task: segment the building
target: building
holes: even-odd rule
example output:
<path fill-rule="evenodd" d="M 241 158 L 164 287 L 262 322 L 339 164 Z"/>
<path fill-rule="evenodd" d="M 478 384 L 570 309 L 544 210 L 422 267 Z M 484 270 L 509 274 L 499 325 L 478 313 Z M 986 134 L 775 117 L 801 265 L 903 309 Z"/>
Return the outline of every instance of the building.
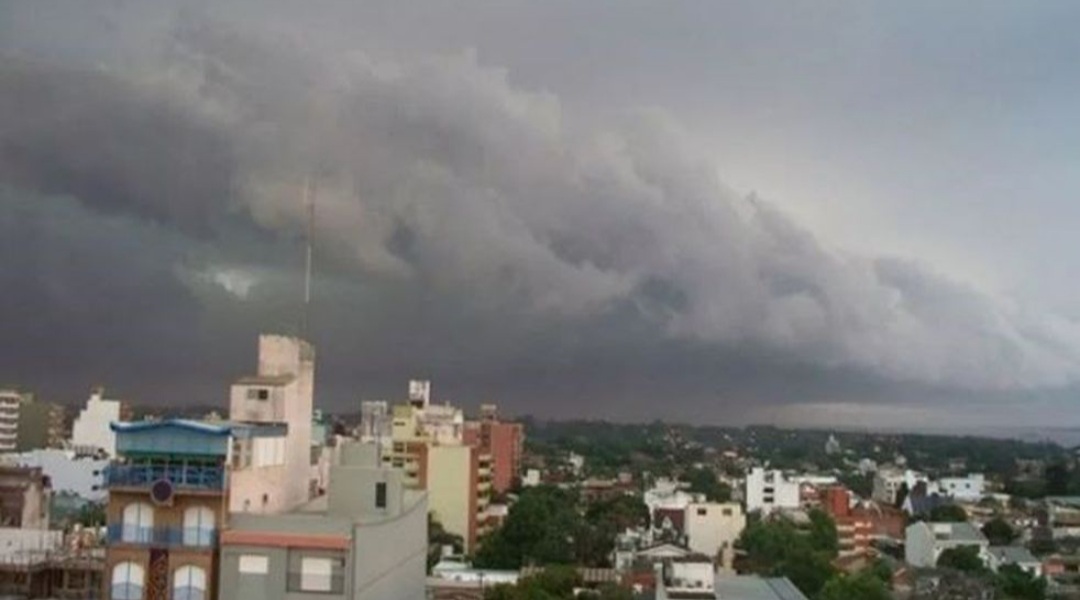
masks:
<path fill-rule="evenodd" d="M 687 506 L 685 513 L 685 530 L 688 548 L 692 551 L 715 559 L 719 558 L 724 566 L 730 569 L 734 553 L 734 545 L 746 526 L 746 517 L 739 503 L 692 503 Z"/>
<path fill-rule="evenodd" d="M 346 444 L 331 472 L 329 492 L 294 510 L 280 515 L 234 514 L 221 540 L 220 598 L 234 600 L 281 600 L 305 598 L 339 598 L 345 600 L 418 600 L 424 597 L 427 544 L 427 494 L 406 488 L 401 471 L 381 467 L 374 444 Z"/>
<path fill-rule="evenodd" d="M 116 433 L 110 428 L 111 423 L 123 420 L 122 402 L 115 400 L 104 399 L 104 387 L 94 387 L 85 406 L 75 418 L 72 424 L 71 446 L 77 455 L 84 456 L 102 455 L 106 457 L 116 456 Z"/>
<path fill-rule="evenodd" d="M 913 490 L 918 483 L 923 482 L 926 486 L 926 491 L 928 495 L 938 492 L 936 485 L 932 485 L 930 479 L 924 474 L 912 470 L 882 469 L 875 473 L 872 492 L 872 498 L 876 501 L 895 506 L 898 501 L 898 495 L 901 489 Z"/>
<path fill-rule="evenodd" d="M 480 410 L 480 421 L 466 423 L 465 443 L 479 446 L 482 452 L 491 457 L 491 477 L 493 490 L 500 494 L 506 493 L 514 486 L 521 474 L 521 462 L 524 440 L 524 429 L 520 423 L 504 422 L 499 419 L 496 404 L 483 404 Z"/>
<path fill-rule="evenodd" d="M 49 513 L 51 494 L 51 488 L 49 480 L 39 468 L 12 466 L 0 466 L 0 527 L 31 530 L 49 530 Z"/>
<path fill-rule="evenodd" d="M 492 492 L 490 456 L 478 445 L 466 444 L 464 415 L 460 409 L 448 404 L 431 404 L 431 384 L 427 381 L 409 381 L 409 400 L 393 407 L 390 448 L 382 454 L 383 466 L 403 469 L 405 486 L 428 491 L 428 507 L 447 532 L 463 537 L 464 553 L 474 551 L 477 540 L 489 531 L 490 524 L 486 513 Z"/>
<path fill-rule="evenodd" d="M 831 486 L 821 490 L 822 506 L 823 510 L 832 517 L 836 525 L 838 541 L 838 553 L 840 557 L 849 557 L 861 555 L 868 553 L 875 535 L 875 521 L 863 512 L 853 510 L 851 492 L 842 486 Z"/>
<path fill-rule="evenodd" d="M 940 493 L 960 501 L 971 502 L 977 502 L 986 494 L 985 483 L 986 485 L 984 474 L 979 473 L 977 474 L 969 474 L 965 477 L 954 477 L 942 478 L 938 480 L 937 486 Z"/>
<path fill-rule="evenodd" d="M 1036 577 L 1043 577 L 1043 566 L 1041 561 L 1037 558 L 1026 548 L 1022 546 L 990 546 L 987 551 L 987 565 L 995 574 L 1002 567 L 1008 565 L 1014 565 Z"/>
<path fill-rule="evenodd" d="M 764 578 L 754 575 L 717 574 L 714 566 L 706 557 L 691 555 L 686 557 L 671 559 L 657 565 L 656 588 L 655 600 L 808 600 L 787 578 Z"/>
<path fill-rule="evenodd" d="M 768 514 L 778 509 L 796 509 L 801 506 L 800 497 L 800 483 L 795 481 L 789 481 L 780 470 L 766 470 L 756 466 L 747 474 L 745 486 L 747 511 L 752 512 L 759 511 L 763 514 Z"/>
<path fill-rule="evenodd" d="M 19 408 L 18 429 L 16 451 L 23 452 L 36 449 L 55 448 L 62 448 L 66 443 L 65 408 L 55 403 L 40 402 L 32 394 L 26 394 Z"/>
<path fill-rule="evenodd" d="M 17 450 L 20 407 L 30 395 L 13 388 L 0 389 L 0 452 L 11 452 Z"/>
<path fill-rule="evenodd" d="M 943 522 L 920 522 L 909 525 L 905 532 L 905 562 L 915 567 L 935 567 L 940 556 L 946 549 L 974 546 L 978 547 L 980 556 L 986 559 L 989 543 L 986 537 L 974 526 L 966 522 L 947 523 Z"/>
<path fill-rule="evenodd" d="M 47 449 L 41 449 L 17 454 L 9 454 L 4 457 L 13 464 L 23 467 L 40 468 L 49 481 L 54 494 L 69 493 L 91 501 L 103 501 L 107 495 L 104 486 L 103 474 L 110 461 L 104 458 L 78 457 L 71 450 Z"/>
<path fill-rule="evenodd" d="M 284 426 L 223 423 L 171 420 L 112 423 L 116 437 L 117 458 L 105 471 L 105 484 L 109 494 L 106 510 L 108 547 L 105 560 L 104 597 L 116 600 L 217 599 L 216 582 L 218 532 L 226 518 L 229 484 L 227 463 L 237 446 L 266 438 L 279 439 L 284 437 Z"/>
<path fill-rule="evenodd" d="M 318 454 L 312 450 L 312 438 L 315 350 L 310 344 L 297 338 L 275 335 L 260 335 L 258 342 L 258 359 L 256 375 L 240 378 L 230 388 L 230 418 L 232 422 L 280 426 L 286 431 L 283 438 L 247 438 L 238 440 L 232 456 L 234 467 L 230 477 L 229 512 L 277 513 L 289 510 L 308 501 L 318 493 Z"/>
<path fill-rule="evenodd" d="M 384 401 L 361 401 L 361 421 L 356 436 L 361 442 L 383 445 L 389 444 L 392 437 L 392 418 L 388 403 Z"/>

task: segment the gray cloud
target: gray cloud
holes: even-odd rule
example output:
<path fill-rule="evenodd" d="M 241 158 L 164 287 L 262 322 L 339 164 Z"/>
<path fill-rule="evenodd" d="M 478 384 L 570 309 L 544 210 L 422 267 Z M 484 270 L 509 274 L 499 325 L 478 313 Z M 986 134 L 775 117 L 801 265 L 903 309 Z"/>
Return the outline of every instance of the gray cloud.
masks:
<path fill-rule="evenodd" d="M 49 60 L 8 60 L 0 70 L 0 176 L 15 189 L 36 193 L 45 215 L 59 193 L 83 203 L 71 219 L 125 219 L 156 270 L 137 262 L 124 279 L 143 282 L 129 294 L 147 304 L 130 308 L 123 348 L 136 346 L 142 329 L 192 349 L 214 337 L 192 338 L 191 323 L 209 324 L 230 350 L 261 327 L 288 328 L 294 323 L 296 279 L 287 261 L 304 229 L 305 209 L 298 197 L 304 176 L 315 173 L 318 193 L 320 348 L 337 378 L 326 383 L 339 401 L 354 394 L 358 375 L 381 381 L 420 369 L 443 376 L 451 390 L 505 390 L 536 400 L 536 388 L 610 407 L 613 394 L 644 415 L 648 398 L 674 393 L 696 403 L 719 399 L 772 403 L 811 400 L 897 398 L 903 389 L 946 395 L 1072 385 L 1080 374 L 1080 330 L 1074 321 L 1031 311 L 1015 300 L 988 295 L 915 261 L 853 254 L 830 247 L 766 200 L 742 197 L 719 180 L 714 166 L 675 120 L 660 110 L 616 110 L 583 125 L 556 95 L 515 86 L 506 70 L 481 64 L 474 52 L 389 56 L 359 51 L 331 52 L 294 35 L 187 14 L 169 23 L 136 66 L 86 67 Z M 28 290 L 77 281 L 99 271 L 38 264 L 39 282 L 12 263 Z M 78 313 L 89 318 L 50 325 L 60 335 L 81 335 L 94 315 L 115 314 L 116 306 L 102 304 Z M 37 240 L 33 253 L 44 256 L 79 243 L 55 232 Z M 157 253 L 164 243 L 139 228 L 155 228 L 183 249 Z M 128 355 L 118 350 L 100 360 L 119 365 Z M 111 255 L 93 263 L 98 269 L 123 258 Z"/>

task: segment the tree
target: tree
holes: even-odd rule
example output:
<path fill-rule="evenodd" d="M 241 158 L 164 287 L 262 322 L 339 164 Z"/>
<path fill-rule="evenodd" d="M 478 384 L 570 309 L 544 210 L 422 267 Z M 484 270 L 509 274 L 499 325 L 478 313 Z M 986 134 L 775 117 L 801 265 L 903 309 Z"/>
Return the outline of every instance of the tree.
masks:
<path fill-rule="evenodd" d="M 943 568 L 949 568 L 970 573 L 975 573 L 983 571 L 985 567 L 979 555 L 979 548 L 976 546 L 960 546 L 962 547 L 948 548 L 942 552 L 937 561 L 937 566 Z"/>
<path fill-rule="evenodd" d="M 484 600 L 570 600 L 574 599 L 573 590 L 581 584 L 581 577 L 573 566 L 550 566 L 536 574 L 520 580 L 516 586 L 502 584 L 486 589 L 484 595 Z"/>
<path fill-rule="evenodd" d="M 802 531 L 790 520 L 783 518 L 767 521 L 752 521 L 744 530 L 738 544 L 745 552 L 745 569 L 759 575 L 788 577 L 803 593 L 811 597 L 815 596 L 836 573 L 830 559 L 835 555 L 835 527 L 827 516 L 824 520 L 819 517 L 811 522 L 810 531 Z"/>
<path fill-rule="evenodd" d="M 983 534 L 987 537 L 991 545 L 1000 546 L 1005 546 L 1010 544 L 1015 539 L 1016 534 L 1012 527 L 1003 519 L 999 517 L 995 517 L 984 525 L 981 530 Z"/>
<path fill-rule="evenodd" d="M 577 560 L 577 545 L 585 531 L 581 515 L 577 511 L 577 496 L 567 491 L 549 485 L 526 489 L 521 495 L 517 503 L 512 506 L 502 527 L 483 539 L 474 558 L 474 564 L 481 568 L 516 569 L 530 562 L 541 565 L 572 564 Z"/>
<path fill-rule="evenodd" d="M 731 500 L 732 491 L 730 486 L 725 483 L 719 481 L 714 471 L 704 468 L 696 468 L 690 470 L 684 477 L 690 485 L 689 490 L 692 493 L 698 493 L 706 496 L 707 500 L 714 502 L 727 502 Z"/>
<path fill-rule="evenodd" d="M 829 515 L 818 509 L 809 512 L 810 525 L 810 529 L 809 533 L 811 545 L 813 549 L 824 553 L 830 558 L 835 558 L 838 552 L 838 535 L 835 523 Z"/>
<path fill-rule="evenodd" d="M 898 488 L 895 497 L 895 508 L 902 508 L 910 492 L 909 487 L 906 482 L 902 482 Z"/>
<path fill-rule="evenodd" d="M 851 576 L 839 575 L 835 576 L 826 583 L 817 597 L 817 600 L 889 600 L 891 596 L 884 582 L 869 572 L 862 572 Z"/>
<path fill-rule="evenodd" d="M 995 586 L 1001 593 L 1005 597 L 1017 600 L 1042 600 L 1046 598 L 1047 584 L 1045 579 L 1037 577 L 1015 565 L 1004 565 L 999 570 L 995 578 Z"/>
<path fill-rule="evenodd" d="M 1069 473 L 1067 465 L 1063 462 L 1059 461 L 1047 466 L 1044 473 L 1045 486 L 1044 491 L 1045 495 L 1052 496 L 1058 496 L 1067 495 L 1069 491 Z"/>
<path fill-rule="evenodd" d="M 428 517 L 428 546 L 427 567 L 428 573 L 438 563 L 442 556 L 444 546 L 452 546 L 455 552 L 460 552 L 463 548 L 463 540 L 461 536 L 446 531 L 441 524 L 434 516 L 434 514 L 429 512 Z"/>
<path fill-rule="evenodd" d="M 78 512 L 74 520 L 85 527 L 100 527 L 105 525 L 106 521 L 105 506 L 101 503 L 89 502 L 79 508 Z"/>
<path fill-rule="evenodd" d="M 963 508 L 954 504 L 944 504 L 934 507 L 929 513 L 928 520 L 932 522 L 966 522 L 968 518 L 967 514 Z"/>

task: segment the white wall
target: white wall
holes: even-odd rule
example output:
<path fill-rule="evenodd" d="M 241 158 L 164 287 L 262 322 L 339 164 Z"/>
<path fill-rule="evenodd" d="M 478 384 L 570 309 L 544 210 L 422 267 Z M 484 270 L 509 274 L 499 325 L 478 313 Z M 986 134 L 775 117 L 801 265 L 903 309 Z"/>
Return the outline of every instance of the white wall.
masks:
<path fill-rule="evenodd" d="M 983 474 L 970 474 L 966 477 L 945 478 L 939 479 L 938 486 L 942 493 L 951 496 L 959 500 L 976 501 L 982 498 L 985 492 L 985 479 Z"/>
<path fill-rule="evenodd" d="M 746 503 L 748 512 L 758 511 L 767 514 L 777 509 L 787 508 L 794 509 L 800 506 L 799 484 L 788 481 L 780 470 L 765 470 L 759 467 L 755 467 L 746 476 Z"/>
<path fill-rule="evenodd" d="M 685 530 L 688 537 L 688 547 L 693 551 L 715 558 L 723 548 L 731 548 L 746 526 L 746 518 L 739 503 L 691 503 L 686 507 Z"/>
<path fill-rule="evenodd" d="M 11 461 L 20 466 L 42 468 L 43 473 L 50 478 L 51 486 L 54 493 L 65 492 L 72 492 L 92 501 L 104 500 L 107 494 L 103 487 L 103 471 L 110 461 L 85 458 L 75 459 L 73 452 L 55 449 L 40 449 L 10 456 Z"/>
<path fill-rule="evenodd" d="M 80 454 L 92 454 L 98 450 L 103 450 L 108 456 L 112 457 L 116 455 L 116 434 L 111 430 L 110 423 L 120 420 L 121 406 L 121 401 L 103 399 L 101 391 L 94 391 L 83 408 L 73 422 L 71 444 L 75 451 Z"/>

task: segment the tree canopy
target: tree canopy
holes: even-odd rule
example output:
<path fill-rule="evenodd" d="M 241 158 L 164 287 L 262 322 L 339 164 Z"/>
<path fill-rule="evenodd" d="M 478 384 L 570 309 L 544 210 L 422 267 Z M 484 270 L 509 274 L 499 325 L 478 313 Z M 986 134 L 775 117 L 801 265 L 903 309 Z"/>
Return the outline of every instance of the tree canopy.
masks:
<path fill-rule="evenodd" d="M 837 572 L 830 562 L 837 554 L 837 542 L 835 525 L 825 513 L 812 511 L 810 524 L 807 529 L 802 529 L 789 519 L 783 518 L 750 522 L 740 538 L 739 545 L 746 553 L 744 567 L 747 571 L 766 576 L 786 576 L 805 594 L 814 597 Z"/>
<path fill-rule="evenodd" d="M 980 572 L 985 569 L 983 562 L 979 555 L 979 548 L 976 546 L 960 546 L 962 547 L 948 548 L 942 552 L 937 561 L 937 567 L 950 568 L 969 573 Z"/>
<path fill-rule="evenodd" d="M 1016 533 L 1010 525 L 1005 520 L 1000 517 L 996 517 L 984 524 L 981 530 L 983 534 L 987 537 L 991 545 L 1003 546 L 1011 544 L 1016 537 Z"/>
<path fill-rule="evenodd" d="M 869 572 L 863 572 L 853 575 L 838 575 L 828 581 L 817 596 L 817 600 L 889 600 L 891 596 L 885 584 L 880 578 Z"/>

